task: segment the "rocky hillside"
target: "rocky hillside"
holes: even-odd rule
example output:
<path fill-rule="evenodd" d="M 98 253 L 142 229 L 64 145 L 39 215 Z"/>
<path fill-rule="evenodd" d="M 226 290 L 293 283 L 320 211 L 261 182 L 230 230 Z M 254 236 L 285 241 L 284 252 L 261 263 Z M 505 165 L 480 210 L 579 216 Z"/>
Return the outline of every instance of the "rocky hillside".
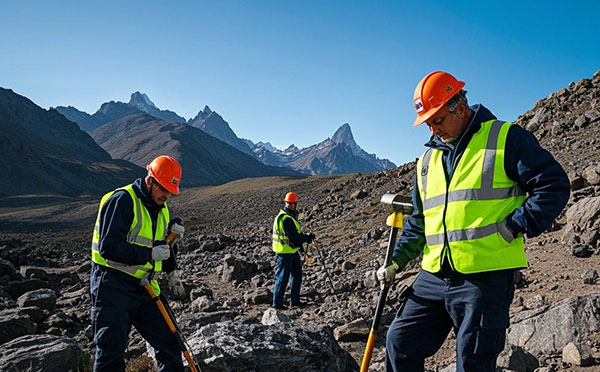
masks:
<path fill-rule="evenodd" d="M 110 155 L 94 142 L 90 136 L 55 110 L 44 110 L 28 99 L 15 93 L 11 90 L 0 88 L 0 161 L 3 171 L 3 175 L 0 181 L 0 197 L 16 195 L 41 194 L 78 195 L 84 193 L 99 193 L 123 183 L 133 175 L 141 174 L 142 170 L 129 162 L 112 160 Z"/>
<path fill-rule="evenodd" d="M 201 130 L 182 123 L 170 123 L 153 117 L 144 113 L 136 113 L 108 123 L 95 130 L 92 134 L 94 140 L 115 158 L 124 159 L 143 167 L 155 157 L 161 154 L 166 154 L 175 157 L 181 164 L 184 170 L 182 181 L 182 187 L 201 186 L 219 184 L 242 178 L 280 175 L 299 176 L 300 174 L 289 169 L 267 166 L 250 156 L 245 154 Z"/>
<path fill-rule="evenodd" d="M 180 267 L 188 294 L 180 299 L 165 291 L 193 350 L 209 371 L 358 371 L 379 289 L 374 272 L 383 260 L 388 237 L 385 218 L 389 211 L 378 202 L 386 191 L 410 196 L 415 163 L 375 173 L 297 178 L 280 177 L 240 180 L 213 187 L 186 190 L 171 202 L 173 214 L 185 217 L 186 235 L 180 246 Z M 600 371 L 600 233 L 600 159 L 595 140 L 600 137 L 600 71 L 590 80 L 583 80 L 540 101 L 516 122 L 531 129 L 571 175 L 572 199 L 551 230 L 525 243 L 530 267 L 516 274 L 517 287 L 511 309 L 511 321 L 505 349 L 497 363 L 502 370 L 543 372 L 558 371 Z M 78 205 L 61 205 L 60 210 L 4 210 L 0 215 L 0 309 L 0 365 L 36 363 L 51 359 L 46 351 L 53 347 L 62 350 L 63 360 L 89 357 L 93 349 L 87 292 L 89 273 L 89 242 L 95 202 L 80 201 Z M 304 266 L 302 298 L 309 307 L 276 312 L 269 308 L 274 281 L 274 262 L 271 247 L 271 225 L 285 193 L 292 189 L 299 195 L 300 221 L 304 229 L 316 233 L 321 251 L 307 247 L 315 262 Z M 394 315 L 401 290 L 411 283 L 419 269 L 417 260 L 400 273 L 388 297 L 370 371 L 383 371 L 385 329 Z M 426 360 L 426 371 L 454 371 L 454 338 L 450 336 L 438 354 Z M 126 352 L 130 367 L 138 364 L 145 352 L 145 345 L 135 331 Z M 21 352 L 33 344 L 38 345 L 35 356 Z M 69 230 L 59 226 L 70 220 Z M 26 226 L 14 223 L 27 220 Z M 333 281 L 332 289 L 326 273 Z"/>

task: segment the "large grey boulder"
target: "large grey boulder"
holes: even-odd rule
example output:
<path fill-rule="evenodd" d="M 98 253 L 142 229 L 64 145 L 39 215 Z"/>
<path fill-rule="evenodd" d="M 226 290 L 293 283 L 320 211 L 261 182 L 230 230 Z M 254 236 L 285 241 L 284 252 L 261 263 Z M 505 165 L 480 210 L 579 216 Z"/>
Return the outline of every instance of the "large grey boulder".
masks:
<path fill-rule="evenodd" d="M 0 345 L 22 336 L 35 333 L 37 326 L 28 316 L 20 312 L 16 309 L 11 309 L 7 310 L 0 311 Z"/>
<path fill-rule="evenodd" d="M 561 353 L 566 345 L 571 342 L 578 344 L 584 343 L 594 333 L 600 331 L 600 291 L 588 295 L 573 297 L 542 308 L 521 312 L 514 316 L 507 334 L 507 343 L 521 347 L 528 352 L 534 355 L 544 354 L 544 355 Z"/>
<path fill-rule="evenodd" d="M 44 288 L 28 292 L 22 295 L 17 299 L 17 303 L 20 307 L 24 307 L 35 306 L 42 309 L 52 310 L 55 307 L 57 298 L 55 292 L 51 289 Z"/>
<path fill-rule="evenodd" d="M 207 366 L 207 370 L 214 372 L 240 372 L 263 371 L 310 372 L 314 371 L 341 372 L 358 371 L 358 365 L 348 352 L 344 351 L 335 341 L 330 327 L 315 323 L 291 323 L 287 322 L 270 325 L 263 325 L 255 318 L 238 318 L 234 320 L 211 324 L 201 328 L 189 340 L 190 347 L 198 359 L 202 359 Z"/>
<path fill-rule="evenodd" d="M 567 222 L 562 238 L 563 243 L 570 244 L 580 244 L 592 250 L 595 248 L 600 237 L 598 231 L 600 228 L 600 197 L 593 197 L 583 198 L 569 208 L 566 214 Z"/>
<path fill-rule="evenodd" d="M 70 338 L 50 335 L 26 335 L 13 340 L 0 346 L 0 364 L 2 372 L 21 372 L 25 371 L 46 372 L 73 372 L 86 366 L 85 359 L 81 351 L 74 340 Z"/>

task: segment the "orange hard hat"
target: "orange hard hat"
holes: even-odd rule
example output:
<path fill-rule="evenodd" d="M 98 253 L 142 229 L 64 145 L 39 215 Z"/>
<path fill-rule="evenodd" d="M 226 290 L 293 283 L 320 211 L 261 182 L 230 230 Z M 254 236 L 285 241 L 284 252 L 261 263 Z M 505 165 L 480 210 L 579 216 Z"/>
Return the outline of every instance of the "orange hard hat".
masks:
<path fill-rule="evenodd" d="M 415 127 L 425 122 L 438 112 L 441 108 L 446 103 L 464 87 L 465 83 L 457 80 L 454 76 L 446 72 L 436 71 L 429 74 L 422 79 L 417 86 L 414 93 L 414 105 L 417 117 L 413 125 Z"/>
<path fill-rule="evenodd" d="M 285 197 L 284 201 L 286 202 L 293 203 L 297 203 L 298 201 L 298 199 L 297 195 L 293 192 L 288 192 Z"/>
<path fill-rule="evenodd" d="M 173 158 L 165 155 L 162 155 L 155 158 L 146 168 L 150 176 L 157 180 L 158 183 L 172 194 L 177 195 L 179 194 L 179 187 L 181 179 L 182 171 L 180 164 Z"/>

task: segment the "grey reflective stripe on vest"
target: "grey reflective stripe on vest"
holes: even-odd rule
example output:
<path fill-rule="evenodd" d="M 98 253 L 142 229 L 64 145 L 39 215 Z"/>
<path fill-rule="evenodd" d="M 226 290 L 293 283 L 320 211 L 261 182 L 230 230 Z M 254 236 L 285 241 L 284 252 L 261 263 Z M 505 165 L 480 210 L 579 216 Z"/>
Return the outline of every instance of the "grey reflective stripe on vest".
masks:
<path fill-rule="evenodd" d="M 469 240 L 473 240 L 485 237 L 493 234 L 499 231 L 499 226 L 502 223 L 497 223 L 482 227 L 461 230 L 449 231 L 447 232 L 448 242 L 452 242 Z M 431 235 L 426 237 L 427 245 L 432 246 L 444 244 L 444 233 L 439 233 L 441 234 Z"/>
<path fill-rule="evenodd" d="M 141 201 L 137 200 L 138 201 L 134 200 L 136 211 L 138 218 L 136 225 L 129 234 L 128 239 L 131 242 L 142 244 L 148 246 L 153 246 L 154 240 L 144 237 L 138 235 L 142 227 L 142 217 L 143 217 L 141 209 Z M 163 213 L 159 213 L 159 217 L 163 219 L 163 230 L 166 232 L 168 224 L 167 225 L 166 219 Z M 166 237 L 154 237 L 158 240 L 162 240 Z"/>
<path fill-rule="evenodd" d="M 117 269 L 128 273 L 132 275 L 136 275 L 135 274 L 138 270 L 146 272 L 149 272 L 151 269 L 136 265 L 128 265 L 124 264 L 114 261 L 106 259 L 104 259 L 109 266 L 109 267 Z M 97 251 L 98 251 L 96 243 L 92 243 L 92 250 Z"/>
<path fill-rule="evenodd" d="M 481 188 L 477 189 L 454 190 L 447 193 L 448 202 L 464 201 L 471 200 L 498 200 L 523 195 L 526 193 L 517 185 L 505 188 L 493 188 L 494 171 L 496 158 L 497 144 L 500 131 L 504 122 L 500 121 L 494 121 L 489 134 L 484 155 L 481 185 Z M 431 198 L 427 198 L 426 191 L 428 172 L 422 173 L 422 184 L 425 197 L 423 203 L 423 209 L 426 210 L 443 205 L 446 200 L 446 194 L 438 195 Z M 426 152 L 422 163 L 428 165 L 430 156 L 430 150 Z"/>
<path fill-rule="evenodd" d="M 464 201 L 471 200 L 498 200 L 524 195 L 523 191 L 517 184 L 516 186 L 505 188 L 473 189 L 458 190 L 450 191 L 448 194 L 448 202 Z M 444 204 L 446 195 L 442 194 L 425 200 L 423 203 L 423 209 L 425 210 L 439 206 Z"/>
<path fill-rule="evenodd" d="M 429 148 L 431 149 L 427 150 L 423 157 L 421 173 L 422 179 L 422 185 L 424 197 L 424 201 L 427 201 L 427 197 L 426 192 L 427 189 L 428 171 L 429 164 L 433 149 Z M 425 204 L 424 202 L 424 206 L 425 208 Z"/>
<path fill-rule="evenodd" d="M 284 239 L 278 238 L 273 238 L 273 241 L 276 242 L 281 243 L 287 245 L 289 245 L 289 238 L 282 238 Z"/>
<path fill-rule="evenodd" d="M 133 198 L 133 202 L 135 206 L 136 210 L 137 222 L 131 231 L 128 236 L 128 242 L 136 242 L 141 244 L 152 245 L 152 242 L 149 243 L 142 240 L 148 240 L 146 239 L 140 238 L 140 241 L 138 241 L 138 235 L 142 227 L 142 220 L 143 216 L 141 210 L 141 203 L 137 198 Z"/>

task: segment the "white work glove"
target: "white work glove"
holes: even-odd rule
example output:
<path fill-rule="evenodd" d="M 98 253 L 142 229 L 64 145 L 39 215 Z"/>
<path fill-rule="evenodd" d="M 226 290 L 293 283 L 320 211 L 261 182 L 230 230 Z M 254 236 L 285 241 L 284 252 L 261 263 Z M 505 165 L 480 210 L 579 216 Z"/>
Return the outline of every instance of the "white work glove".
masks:
<path fill-rule="evenodd" d="M 398 264 L 393 261 L 391 262 L 393 263 L 387 266 L 385 264 L 383 265 L 378 269 L 376 274 L 377 278 L 382 284 L 392 282 L 395 276 L 397 271 L 399 268 Z"/>
<path fill-rule="evenodd" d="M 179 240 L 183 239 L 184 234 L 185 230 L 184 226 L 176 223 L 175 223 L 171 226 L 170 231 L 170 232 L 176 234 Z"/>
<path fill-rule="evenodd" d="M 152 248 L 152 260 L 156 261 L 160 261 L 167 260 L 170 256 L 171 254 L 170 247 L 167 243 L 162 245 L 158 245 Z"/>
<path fill-rule="evenodd" d="M 186 294 L 186 292 L 182 281 L 175 271 L 171 271 L 173 272 L 168 273 L 168 277 L 167 275 L 169 287 L 176 296 L 180 297 L 184 297 Z"/>

